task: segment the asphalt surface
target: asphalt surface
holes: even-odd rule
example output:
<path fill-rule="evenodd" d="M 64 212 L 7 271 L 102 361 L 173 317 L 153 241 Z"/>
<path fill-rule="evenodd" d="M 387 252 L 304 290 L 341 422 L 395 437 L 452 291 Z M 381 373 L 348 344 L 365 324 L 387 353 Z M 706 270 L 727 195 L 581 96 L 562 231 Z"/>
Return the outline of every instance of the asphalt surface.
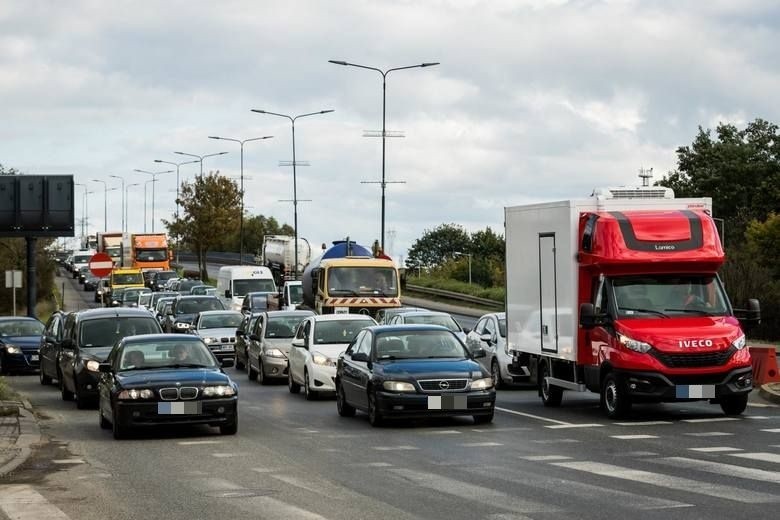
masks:
<path fill-rule="evenodd" d="M 626 518 L 680 519 L 776 517 L 780 499 L 780 408 L 753 395 L 746 414 L 740 417 L 725 417 L 717 406 L 701 403 L 637 406 L 629 420 L 611 422 L 600 412 L 596 395 L 566 393 L 560 409 L 543 408 L 534 390 L 500 390 L 494 424 L 474 426 L 469 418 L 393 423 L 384 428 L 372 429 L 363 413 L 354 418 L 339 418 L 334 400 L 306 402 L 302 395 L 290 395 L 285 384 L 261 386 L 234 369 L 225 370 L 240 384 L 240 426 L 237 436 L 220 436 L 215 428 L 153 429 L 127 441 L 116 441 L 98 426 L 97 410 L 77 410 L 72 402 L 63 402 L 55 387 L 41 387 L 36 376 L 11 377 L 12 386 L 33 401 L 49 441 L 9 482 L 0 482 L 0 517 L 12 518 L 9 511 L 30 511 L 31 496 L 71 519 L 140 518 L 193 519 L 291 518 L 344 519 L 385 518 L 501 519 Z M 10 491 L 19 492 L 27 502 L 13 510 Z"/>

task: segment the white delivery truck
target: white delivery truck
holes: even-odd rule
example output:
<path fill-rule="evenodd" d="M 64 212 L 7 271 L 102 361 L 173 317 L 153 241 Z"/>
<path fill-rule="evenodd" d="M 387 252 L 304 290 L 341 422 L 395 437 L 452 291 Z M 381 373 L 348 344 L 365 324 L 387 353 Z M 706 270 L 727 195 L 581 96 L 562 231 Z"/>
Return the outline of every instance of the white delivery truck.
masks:
<path fill-rule="evenodd" d="M 217 294 L 223 301 L 228 309 L 240 311 L 244 297 L 251 292 L 258 292 L 275 293 L 277 290 L 273 275 L 269 268 L 260 266 L 222 266 L 219 271 L 217 282 Z"/>
<path fill-rule="evenodd" d="M 725 258 L 716 226 L 710 214 L 711 198 L 676 199 L 669 189 L 649 187 L 642 189 L 609 189 L 596 192 L 591 198 L 505 208 L 506 248 L 506 315 L 508 338 L 515 366 L 527 366 L 546 406 L 559 406 L 564 390 L 591 391 L 600 394 L 602 407 L 609 417 L 626 416 L 634 402 L 668 402 L 706 399 L 719 405 L 727 415 L 743 413 L 752 384 L 751 361 L 744 334 L 717 274 Z M 752 300 L 742 325 L 755 321 L 759 315 L 758 301 Z"/>

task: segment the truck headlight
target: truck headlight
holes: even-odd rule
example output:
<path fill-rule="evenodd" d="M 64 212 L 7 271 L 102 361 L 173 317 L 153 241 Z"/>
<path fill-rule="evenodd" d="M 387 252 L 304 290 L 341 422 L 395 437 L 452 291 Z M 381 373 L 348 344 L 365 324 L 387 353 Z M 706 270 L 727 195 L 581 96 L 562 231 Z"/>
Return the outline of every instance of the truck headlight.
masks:
<path fill-rule="evenodd" d="M 633 351 L 641 353 L 646 353 L 654 347 L 648 343 L 636 340 L 622 334 L 617 333 L 617 337 L 619 342 L 627 348 Z"/>
<path fill-rule="evenodd" d="M 738 350 L 741 350 L 745 348 L 746 344 L 746 339 L 744 334 L 735 339 L 731 344 L 731 346 L 732 346 Z"/>

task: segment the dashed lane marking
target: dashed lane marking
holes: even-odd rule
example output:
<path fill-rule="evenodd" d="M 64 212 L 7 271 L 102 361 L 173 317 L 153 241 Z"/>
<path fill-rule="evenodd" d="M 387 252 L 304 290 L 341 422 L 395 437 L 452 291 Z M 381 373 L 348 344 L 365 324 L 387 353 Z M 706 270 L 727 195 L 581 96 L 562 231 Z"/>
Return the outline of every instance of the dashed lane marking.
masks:
<path fill-rule="evenodd" d="M 201 441 L 182 441 L 177 443 L 178 445 L 185 446 L 200 445 L 204 445 L 221 444 L 222 442 L 223 441 L 213 440 L 203 440 Z"/>
<path fill-rule="evenodd" d="M 774 453 L 762 452 L 757 453 L 735 453 L 729 454 L 730 456 L 759 461 L 774 463 L 780 463 L 780 454 Z"/>
<path fill-rule="evenodd" d="M 534 461 L 547 462 L 552 461 L 571 460 L 572 458 L 567 456 L 557 455 L 542 455 L 538 456 L 524 456 L 519 458 L 530 461 Z"/>
<path fill-rule="evenodd" d="M 499 407 L 495 407 L 495 410 L 514 415 L 522 416 L 527 417 L 534 419 L 553 423 L 562 425 L 571 424 L 564 421 L 561 421 L 540 416 L 517 411 Z"/>
<path fill-rule="evenodd" d="M 684 435 L 696 437 L 712 437 L 729 436 L 733 436 L 733 433 L 719 432 L 698 432 L 696 433 L 685 433 Z"/>
<path fill-rule="evenodd" d="M 711 461 L 694 459 L 683 457 L 669 457 L 658 459 L 651 459 L 649 462 L 667 465 L 676 468 L 697 470 L 721 475 L 731 477 L 762 481 L 772 483 L 780 483 L 780 472 L 763 470 L 754 468 L 734 465 Z"/>
<path fill-rule="evenodd" d="M 381 468 L 388 467 L 392 467 L 393 465 L 389 463 L 385 462 L 367 462 L 369 463 L 364 463 L 350 464 L 351 466 L 370 467 L 377 467 Z"/>
<path fill-rule="evenodd" d="M 779 406 L 775 404 L 755 403 L 748 403 L 747 406 L 755 407 L 760 408 L 776 408 Z"/>
<path fill-rule="evenodd" d="M 715 418 L 711 418 L 689 419 L 683 419 L 682 422 L 693 423 L 706 423 L 719 422 L 738 421 L 742 419 L 731 417 L 717 417 Z"/>
<path fill-rule="evenodd" d="M 69 517 L 58 508 L 53 505 L 44 497 L 28 485 L 10 485 L 6 486 L 0 486 L 0 509 L 8 518 L 16 520 L 37 520 L 41 519 L 52 520 L 70 520 Z"/>
<path fill-rule="evenodd" d="M 651 439 L 656 439 L 659 437 L 654 435 L 638 434 L 633 435 L 613 435 L 609 437 L 614 438 L 620 440 L 630 440 Z"/>
<path fill-rule="evenodd" d="M 745 419 L 752 420 L 766 420 L 773 419 L 773 417 L 765 416 L 744 416 Z"/>
<path fill-rule="evenodd" d="M 73 458 L 69 459 L 56 459 L 52 460 L 53 463 L 62 465 L 71 464 L 84 464 L 85 462 L 83 459 Z"/>
<path fill-rule="evenodd" d="M 731 452 L 744 451 L 739 448 L 728 447 L 722 446 L 720 447 L 707 447 L 689 448 L 690 451 L 694 451 L 704 453 L 712 453 Z"/>
<path fill-rule="evenodd" d="M 455 434 L 459 434 L 463 433 L 461 431 L 453 430 L 439 430 L 437 431 L 430 431 L 424 432 L 425 434 L 430 435 L 444 435 Z"/>
<path fill-rule="evenodd" d="M 374 450 L 383 451 L 396 451 L 415 450 L 419 450 L 419 447 L 404 445 L 399 446 L 381 446 L 373 447 Z"/>
<path fill-rule="evenodd" d="M 571 423 L 567 424 L 548 425 L 544 428 L 555 429 L 560 429 L 581 428 L 601 427 L 605 425 L 595 423 L 579 424 L 574 424 Z"/>
<path fill-rule="evenodd" d="M 762 429 L 761 431 L 765 432 L 774 433 L 780 433 L 780 428 L 774 428 L 772 429 Z"/>
<path fill-rule="evenodd" d="M 474 442 L 472 443 L 465 443 L 459 444 L 459 446 L 466 447 L 495 447 L 502 446 L 505 444 L 493 442 Z"/>
<path fill-rule="evenodd" d="M 665 425 L 669 425 L 674 423 L 670 421 L 643 421 L 641 422 L 617 422 L 613 424 L 623 426 L 646 426 Z"/>

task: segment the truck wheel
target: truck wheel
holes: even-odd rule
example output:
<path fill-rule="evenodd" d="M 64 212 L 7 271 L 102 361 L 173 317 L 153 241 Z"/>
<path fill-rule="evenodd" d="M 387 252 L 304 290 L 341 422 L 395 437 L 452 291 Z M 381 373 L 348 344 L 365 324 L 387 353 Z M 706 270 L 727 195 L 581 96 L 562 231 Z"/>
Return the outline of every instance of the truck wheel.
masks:
<path fill-rule="evenodd" d="M 563 388 L 548 384 L 546 379 L 549 375 L 549 367 L 547 363 L 543 361 L 540 368 L 539 377 L 539 391 L 544 406 L 549 407 L 556 407 L 560 406 L 562 400 L 563 392 Z"/>
<path fill-rule="evenodd" d="M 745 411 L 748 401 L 748 394 L 744 394 L 740 395 L 735 395 L 721 398 L 719 403 L 723 411 L 727 415 L 740 415 Z"/>
<path fill-rule="evenodd" d="M 613 419 L 624 417 L 630 412 L 632 404 L 630 395 L 627 387 L 624 382 L 611 372 L 606 376 L 602 385 L 601 398 L 601 405 L 608 417 Z"/>

